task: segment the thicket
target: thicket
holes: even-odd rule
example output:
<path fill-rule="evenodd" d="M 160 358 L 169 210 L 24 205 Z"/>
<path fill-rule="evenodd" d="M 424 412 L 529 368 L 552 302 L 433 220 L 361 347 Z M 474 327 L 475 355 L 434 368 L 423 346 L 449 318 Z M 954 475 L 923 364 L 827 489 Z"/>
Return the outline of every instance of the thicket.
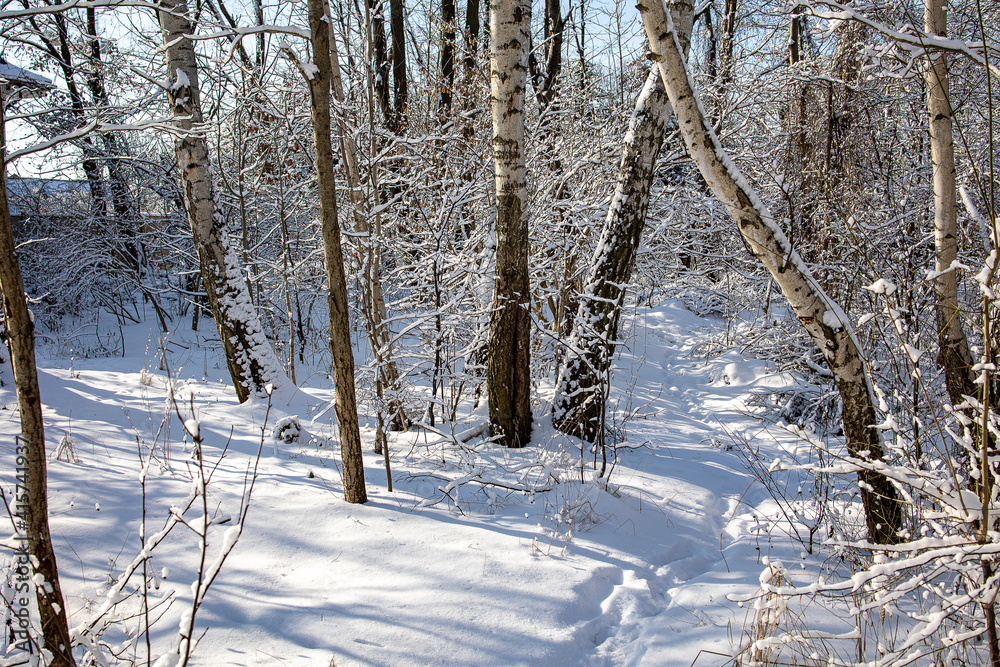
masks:
<path fill-rule="evenodd" d="M 697 312 L 727 318 L 729 330 L 717 349 L 734 346 L 797 374 L 793 387 L 755 397 L 762 416 L 786 424 L 808 443 L 803 458 L 761 475 L 810 475 L 823 500 L 781 499 L 810 549 L 827 549 L 832 556 L 808 584 L 769 563 L 752 645 L 740 658 L 770 664 L 792 653 L 800 662 L 903 664 L 917 660 L 1000 665 L 993 610 L 997 593 L 996 394 L 996 143 L 994 138 L 1000 8 L 982 0 L 952 2 L 945 43 L 924 30 L 923 3 L 745 2 L 726 0 L 697 6 L 688 65 L 706 113 L 727 150 L 827 293 L 842 306 L 861 345 L 886 453 L 881 461 L 852 456 L 843 448 L 840 399 L 824 361 L 689 159 L 676 127 L 670 126 L 655 172 L 643 237 L 622 308 L 644 307 L 677 297 Z M 336 173 L 355 337 L 365 342 L 365 278 L 375 256 L 384 289 L 390 335 L 386 351 L 362 342 L 368 362 L 357 376 L 363 413 L 401 412 L 409 424 L 446 433 L 486 397 L 482 391 L 496 243 L 489 94 L 489 30 L 474 32 L 468 13 L 489 10 L 470 1 L 449 24 L 428 5 L 406 6 L 406 105 L 399 108 L 398 72 L 390 72 L 382 4 L 335 5 L 331 22 L 344 83 L 335 138 L 348 137 L 357 151 L 361 198 L 348 193 L 343 152 Z M 31 209 L 15 230 L 38 333 L 77 355 L 125 355 L 125 336 L 95 337 L 96 317 L 112 316 L 123 326 L 151 310 L 163 329 L 211 324 L 171 151 L 159 35 L 135 25 L 122 35 L 117 13 L 102 9 L 20 16 L 5 5 L 4 55 L 63 77 L 45 97 L 8 102 L 8 122 L 35 141 L 51 141 L 96 118 L 102 131 L 64 141 L 45 158 L 51 172 L 83 172 L 92 192 L 85 211 Z M 294 30 L 253 32 L 254 25 L 307 25 L 303 7 L 231 7 L 209 0 L 197 12 L 202 96 L 220 214 L 230 227 L 253 304 L 292 381 L 331 364 L 308 87 L 291 58 L 309 63 L 305 43 Z M 534 53 L 541 55 L 559 30 L 563 62 L 554 72 L 535 62 L 526 98 L 533 385 L 547 387 L 557 376 L 615 184 L 623 137 L 649 65 L 640 27 L 621 2 L 600 5 L 579 2 L 553 17 L 550 3 L 536 11 Z M 957 275 L 961 322 L 975 361 L 976 393 L 953 401 L 940 364 L 934 197 L 925 72 L 932 54 L 946 53 L 955 138 L 958 261 L 946 270 Z M 887 476 L 906 506 L 898 545 L 870 543 L 857 514 L 857 487 L 844 476 L 861 468 Z M 777 611 L 799 596 L 843 600 L 857 633 L 838 637 L 784 624 Z M 482 482 L 483 470 L 455 453 L 453 481 Z M 891 612 L 910 621 L 889 633 L 874 617 Z M 381 367 L 389 350 L 399 378 L 387 385 Z M 536 416 L 548 410 L 550 397 L 541 389 L 532 394 Z M 754 443 L 739 443 L 750 467 L 757 466 Z M 550 488 L 545 477 L 531 480 L 529 491 Z M 594 452 L 583 442 L 571 465 Z M 452 45 L 450 75 L 443 66 L 447 43 Z M 448 446 L 468 453 L 460 437 Z M 605 419 L 612 431 L 622 414 Z"/>

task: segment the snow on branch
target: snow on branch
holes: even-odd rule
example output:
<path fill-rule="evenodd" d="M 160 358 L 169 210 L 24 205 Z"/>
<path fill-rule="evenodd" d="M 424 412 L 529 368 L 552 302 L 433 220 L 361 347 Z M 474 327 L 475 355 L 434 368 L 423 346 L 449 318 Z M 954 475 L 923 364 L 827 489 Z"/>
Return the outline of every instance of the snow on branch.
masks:
<path fill-rule="evenodd" d="M 900 43 L 924 50 L 940 50 L 961 53 L 980 65 L 988 69 L 995 76 L 1000 76 L 1000 69 L 989 60 L 1000 59 L 1000 45 L 984 41 L 967 41 L 934 35 L 911 25 L 894 28 L 865 16 L 852 7 L 828 0 L 820 0 L 819 4 L 829 7 L 833 10 L 822 10 L 808 2 L 800 2 L 797 6 L 808 8 L 813 15 L 833 22 L 837 25 L 841 22 L 850 20 L 859 22 Z"/>

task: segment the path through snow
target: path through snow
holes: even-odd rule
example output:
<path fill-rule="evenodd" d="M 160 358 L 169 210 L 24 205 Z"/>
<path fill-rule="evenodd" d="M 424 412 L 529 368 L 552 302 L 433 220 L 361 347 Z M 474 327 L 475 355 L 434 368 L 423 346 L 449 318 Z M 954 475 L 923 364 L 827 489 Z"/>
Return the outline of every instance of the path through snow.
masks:
<path fill-rule="evenodd" d="M 396 491 L 386 492 L 380 457 L 366 453 L 370 503 L 355 507 L 342 502 L 336 457 L 327 448 L 283 443 L 276 455 L 267 439 L 247 527 L 197 621 L 210 629 L 198 648 L 196 664 L 211 665 L 405 665 L 687 665 L 721 665 L 739 640 L 745 613 L 728 596 L 756 591 L 764 539 L 757 543 L 753 506 L 766 500 L 729 450 L 724 429 L 752 435 L 763 428 L 738 412 L 749 390 L 788 381 L 731 350 L 707 355 L 699 344 L 720 335 L 720 323 L 696 317 L 675 301 L 635 314 L 635 334 L 617 365 L 615 396 L 637 413 L 625 426 L 631 450 L 622 451 L 607 494 L 594 485 L 564 485 L 558 495 L 508 496 L 504 502 L 467 505 L 462 513 L 446 502 L 416 510 L 420 501 L 440 494 L 427 457 L 413 466 L 402 456 L 427 435 L 398 434 L 393 443 Z M 142 500 L 139 490 L 137 441 L 151 443 L 167 408 L 165 374 L 153 369 L 147 353 L 143 358 L 41 361 L 41 383 L 50 448 L 65 434 L 72 437 L 80 463 L 50 461 L 52 527 L 71 612 L 78 623 L 137 549 Z M 221 521 L 237 513 L 246 465 L 259 440 L 265 404 L 237 405 L 223 378 L 224 366 L 194 341 L 178 339 L 169 357 L 182 395 L 191 396 L 206 437 L 206 456 L 217 460 L 230 433 L 233 438 L 212 479 L 210 512 Z M 147 485 L 148 534 L 188 490 L 189 449 L 179 420 L 169 418 L 170 448 L 161 450 Z M 178 532 L 154 553 L 153 572 L 168 569 L 156 595 L 172 590 L 178 599 L 154 632 L 154 654 L 167 649 L 196 570 L 193 536 Z M 331 436 L 325 404 L 333 393 L 327 388 L 305 390 L 274 405 L 269 420 L 296 414 L 313 435 Z M 0 463 L 4 487 L 13 486 L 13 443 L 18 424 L 8 367 L 0 396 Z M 566 543 L 552 537 L 552 521 L 558 510 L 584 507 L 592 525 Z M 536 448 L 566 449 L 571 445 L 541 417 L 535 432 Z M 538 454 L 529 450 L 497 453 L 512 465 Z M 143 350 L 145 330 L 131 333 L 130 348 Z"/>

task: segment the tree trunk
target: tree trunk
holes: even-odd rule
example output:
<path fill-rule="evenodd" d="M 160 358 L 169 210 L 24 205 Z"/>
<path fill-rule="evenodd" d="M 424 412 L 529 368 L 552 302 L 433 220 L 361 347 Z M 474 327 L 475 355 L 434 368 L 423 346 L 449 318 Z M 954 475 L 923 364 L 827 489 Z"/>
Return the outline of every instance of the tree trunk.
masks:
<path fill-rule="evenodd" d="M 605 408 L 608 372 L 614 354 L 625 287 L 631 278 L 645 220 L 656 161 L 662 146 L 671 114 L 671 107 L 658 70 L 654 64 L 638 98 L 628 132 L 625 137 L 616 188 L 595 254 L 592 259 L 557 383 L 553 408 L 553 420 L 556 428 L 590 442 L 595 440 L 600 429 Z M 691 0 L 672 0 L 670 9 L 686 52 L 688 48 L 694 8 Z"/>
<path fill-rule="evenodd" d="M 392 131 L 396 131 L 395 113 L 391 102 L 389 89 L 390 83 L 390 66 L 384 21 L 384 0 L 367 0 L 370 18 L 370 41 L 374 58 L 375 83 L 375 92 L 377 100 L 387 127 Z"/>
<path fill-rule="evenodd" d="M 544 116 L 555 100 L 557 95 L 557 89 L 556 82 L 561 71 L 564 30 L 565 21 L 561 14 L 561 0 L 544 0 L 543 41 L 541 52 L 544 58 L 544 69 L 540 68 L 536 61 L 533 50 L 529 55 L 529 66 L 539 108 L 540 115 Z"/>
<path fill-rule="evenodd" d="M 524 447 L 530 439 L 532 418 L 530 400 L 530 329 L 528 260 L 529 246 L 526 207 L 526 180 L 524 150 L 524 100 L 532 6 L 527 0 L 492 0 L 490 8 L 491 36 L 491 99 L 496 199 L 496 233 L 497 241 L 494 291 L 488 344 L 487 377 L 490 422 L 494 434 L 508 447 Z"/>
<path fill-rule="evenodd" d="M 72 52 L 70 46 L 67 20 L 63 13 L 56 13 L 53 18 L 58 45 L 53 43 L 44 35 L 49 31 L 43 32 L 32 18 L 31 24 L 39 34 L 39 38 L 45 49 L 57 62 L 65 80 L 70 99 L 70 109 L 72 114 L 81 125 L 87 121 L 84 99 L 76 83 L 76 67 L 73 63 Z M 80 142 L 83 155 L 82 168 L 87 179 L 91 195 L 91 214 L 97 221 L 107 216 L 107 193 L 98 160 L 100 152 L 94 140 L 90 137 L 83 137 Z"/>
<path fill-rule="evenodd" d="M 796 6 L 793 10 L 789 28 L 788 51 L 788 61 L 790 65 L 794 65 L 801 61 L 802 56 L 801 49 L 802 45 L 803 19 L 803 6 Z"/>
<path fill-rule="evenodd" d="M 35 585 L 44 648 L 52 653 L 51 666 L 60 667 L 76 665 L 71 650 L 65 603 L 61 591 L 48 523 L 46 459 L 43 422 L 34 350 L 34 328 L 27 304 L 17 257 L 8 203 L 4 161 L 6 154 L 3 101 L 0 96 L 0 290 L 21 425 L 22 438 L 17 447 L 18 471 L 18 492 L 14 503 L 18 517 L 17 533 L 24 535 L 23 548 L 15 551 L 14 561 L 21 562 L 44 580 L 44 585 Z"/>
<path fill-rule="evenodd" d="M 820 287 L 769 212 L 728 156 L 701 110 L 688 75 L 675 30 L 661 0 L 646 0 L 638 6 L 653 53 L 688 150 L 713 192 L 727 208 L 752 252 L 770 272 L 813 341 L 822 351 L 833 373 L 843 401 L 843 418 L 847 449 L 853 457 L 876 462 L 882 459 L 883 451 L 877 430 L 871 426 L 877 422 L 865 367 L 856 341 L 849 331 L 851 324 L 847 315 Z M 896 490 L 882 474 L 862 469 L 859 479 L 869 539 L 877 543 L 896 543 L 902 516 Z"/>
<path fill-rule="evenodd" d="M 168 100 L 175 117 L 174 126 L 183 132 L 175 141 L 175 149 L 187 215 L 200 261 L 202 277 L 211 310 L 215 319 L 231 377 L 239 400 L 243 402 L 269 384 L 280 386 L 290 384 L 280 362 L 264 334 L 241 273 L 241 267 L 230 237 L 228 227 L 217 210 L 208 148 L 200 127 L 202 120 L 196 58 L 191 36 L 193 28 L 188 18 L 186 0 L 162 0 L 158 14 L 164 40 L 168 75 L 173 83 L 168 91 Z"/>
<path fill-rule="evenodd" d="M 452 109 L 452 92 L 454 85 L 454 57 L 456 30 L 455 22 L 456 18 L 456 11 L 455 0 L 442 0 L 441 10 L 442 14 L 442 42 L 440 56 L 441 88 L 438 104 L 438 111 L 443 121 Z"/>
<path fill-rule="evenodd" d="M 475 69 L 475 54 L 477 53 L 480 34 L 480 19 L 479 12 L 480 4 L 479 0 L 468 0 L 466 7 L 466 23 L 464 36 L 466 45 L 465 62 L 464 60 L 465 75 L 470 78 Z"/>
<path fill-rule="evenodd" d="M 355 143 L 340 107 L 346 102 L 341 79 L 339 59 L 331 20 L 330 38 L 332 92 L 338 107 L 337 120 L 341 149 L 353 212 L 354 226 L 360 237 L 365 240 L 361 249 L 363 281 L 362 288 L 363 313 L 365 318 L 366 331 L 382 385 L 389 390 L 388 410 L 394 430 L 406 429 L 406 418 L 399 395 L 399 373 L 392 354 L 391 332 L 386 321 L 388 317 L 381 280 L 381 254 L 368 223 L 370 211 L 369 203 L 362 188 Z M 376 222 L 375 231 L 380 232 L 380 212 L 376 210 L 374 216 Z M 374 170 L 371 191 L 377 197 L 378 183 L 374 179 Z"/>
<path fill-rule="evenodd" d="M 398 134 L 404 133 L 407 125 L 408 93 L 407 87 L 406 44 L 404 17 L 404 0 L 390 0 L 390 24 L 392 44 L 392 57 L 394 108 L 394 120 L 393 131 Z"/>
<path fill-rule="evenodd" d="M 328 301 L 330 317 L 330 344 L 333 362 L 336 397 L 335 409 L 339 427 L 342 453 L 345 499 L 350 503 L 367 503 L 361 440 L 359 429 L 355 390 L 354 362 L 350 331 L 346 281 L 337 215 L 331 128 L 330 99 L 332 72 L 328 0 L 308 0 L 308 8 L 313 60 L 319 72 L 304 72 L 309 84 L 311 95 L 311 109 L 321 212 L 322 233 L 328 286 Z"/>
<path fill-rule="evenodd" d="M 121 251 L 125 264 L 134 269 L 137 281 L 141 276 L 143 269 L 143 263 L 141 243 L 137 236 L 139 224 L 139 214 L 135 199 L 129 190 L 124 165 L 128 152 L 126 140 L 116 133 L 107 132 L 102 134 L 105 156 L 105 163 L 108 171 L 111 202 L 117 224 L 116 232 L 121 236 Z M 96 9 L 91 7 L 86 10 L 89 47 L 89 71 L 86 78 L 95 105 L 100 109 L 111 108 L 104 82 L 104 65 L 97 30 Z"/>
<path fill-rule="evenodd" d="M 734 66 L 735 29 L 736 31 L 738 0 L 724 0 L 724 14 L 722 32 L 722 47 L 720 55 L 720 84 L 723 90 L 721 98 L 732 79 Z"/>
<path fill-rule="evenodd" d="M 944 371 L 947 390 L 953 406 L 962 403 L 966 396 L 976 396 L 979 392 L 974 382 L 973 361 L 962 324 L 963 316 L 958 303 L 958 275 L 956 270 L 950 270 L 957 257 L 957 205 L 955 167 L 952 127 L 952 110 L 950 101 L 947 57 L 943 51 L 928 51 L 930 62 L 925 72 L 930 130 L 935 219 L 935 270 L 940 274 L 934 279 L 936 314 L 939 348 L 937 362 Z M 946 33 L 945 0 L 927 0 L 925 11 L 925 29 L 930 33 L 944 37 Z"/>

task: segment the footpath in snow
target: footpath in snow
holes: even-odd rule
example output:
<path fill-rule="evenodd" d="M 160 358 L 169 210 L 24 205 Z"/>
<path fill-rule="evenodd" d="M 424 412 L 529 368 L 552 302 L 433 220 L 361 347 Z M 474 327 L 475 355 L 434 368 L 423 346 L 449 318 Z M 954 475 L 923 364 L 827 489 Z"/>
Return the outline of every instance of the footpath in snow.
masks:
<path fill-rule="evenodd" d="M 193 407 L 205 438 L 205 458 L 215 466 L 209 488 L 209 515 L 217 526 L 208 556 L 217 554 L 222 533 L 238 516 L 246 469 L 264 436 L 258 479 L 244 532 L 196 619 L 203 636 L 193 663 L 203 665 L 721 665 L 739 646 L 747 611 L 732 600 L 755 592 L 768 542 L 759 532 L 769 498 L 728 447 L 728 431 L 753 439 L 765 427 L 741 413 L 749 392 L 785 384 L 789 379 L 705 341 L 722 337 L 721 323 L 695 316 L 676 301 L 635 313 L 633 335 L 618 362 L 612 404 L 631 414 L 607 488 L 596 482 L 589 463 L 581 473 L 578 446 L 538 413 L 533 447 L 510 452 L 476 440 L 464 446 L 426 431 L 391 435 L 394 492 L 387 492 L 381 456 L 365 453 L 370 503 L 350 506 L 342 500 L 328 381 L 316 374 L 299 393 L 277 397 L 270 409 L 262 399 L 238 406 L 215 349 L 179 332 L 166 350 L 173 377 L 158 369 L 155 339 L 144 329 L 131 331 L 127 358 L 85 359 L 41 355 L 39 366 L 49 449 L 68 437 L 76 458 L 49 459 L 51 527 L 73 625 L 84 622 L 99 609 L 110 583 L 139 551 L 143 510 L 149 536 L 190 489 L 191 447 L 173 401 L 187 418 Z M 168 650 L 189 600 L 199 557 L 192 531 L 180 526 L 152 555 L 150 601 L 175 598 L 169 607 L 156 607 L 152 657 Z M 14 438 L 19 429 L 9 364 L 0 369 L 0 481 L 8 495 L 14 484 Z M 509 471 L 527 469 L 538 493 L 526 494 L 482 483 L 484 470 Z M 279 418 L 297 416 L 305 432 L 297 443 L 275 443 L 270 432 Z M 145 641 L 119 631 L 137 626 L 135 618 L 111 629 L 104 638 L 145 658 Z M 140 460 L 152 451 L 144 499 L 139 482 Z M 461 431 L 482 418 L 466 414 Z"/>

